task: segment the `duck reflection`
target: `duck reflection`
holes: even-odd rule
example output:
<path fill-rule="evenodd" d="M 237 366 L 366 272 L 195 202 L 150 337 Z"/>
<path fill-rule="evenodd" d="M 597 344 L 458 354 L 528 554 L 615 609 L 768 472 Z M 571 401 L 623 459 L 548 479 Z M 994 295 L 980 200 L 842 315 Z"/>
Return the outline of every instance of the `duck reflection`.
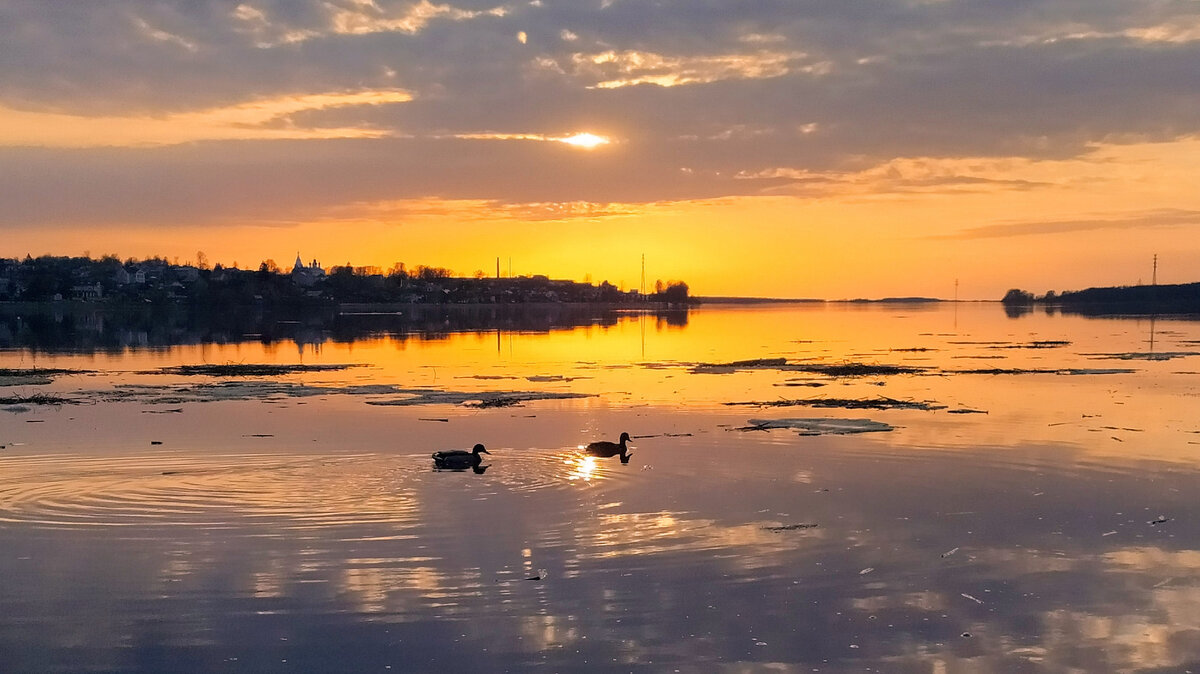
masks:
<path fill-rule="evenodd" d="M 453 467 L 444 467 L 435 465 L 434 472 L 466 472 L 468 469 L 475 474 L 484 474 L 491 464 L 482 465 Z"/>

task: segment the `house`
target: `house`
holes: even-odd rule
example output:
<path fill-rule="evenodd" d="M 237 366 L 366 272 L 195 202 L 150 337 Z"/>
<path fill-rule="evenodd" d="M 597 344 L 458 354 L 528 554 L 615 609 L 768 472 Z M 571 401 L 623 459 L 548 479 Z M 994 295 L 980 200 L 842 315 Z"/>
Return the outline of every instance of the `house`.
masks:
<path fill-rule="evenodd" d="M 101 299 L 103 294 L 101 284 L 98 282 L 94 284 L 77 285 L 72 287 L 72 298 L 76 300 L 92 301 Z"/>

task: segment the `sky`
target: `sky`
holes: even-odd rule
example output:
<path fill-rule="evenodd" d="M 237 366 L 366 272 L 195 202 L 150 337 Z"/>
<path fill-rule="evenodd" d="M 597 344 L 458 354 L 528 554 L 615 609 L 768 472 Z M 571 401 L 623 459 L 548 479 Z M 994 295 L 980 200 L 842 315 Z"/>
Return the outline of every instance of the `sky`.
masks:
<path fill-rule="evenodd" d="M 695 294 L 841 298 L 929 295 L 993 300 L 1013 286 L 1039 292 L 1150 282 L 1156 254 L 1158 283 L 1200 282 L 1200 1 L 1180 0 L 457 0 L 451 2 L 370 0 L 1 0 L 0 22 L 0 256 L 105 254 L 219 262 L 249 267 L 269 258 L 288 268 L 297 253 L 326 265 L 433 265 L 473 273 L 537 274 L 639 287 L 643 254 L 648 281 L 685 279 Z"/>

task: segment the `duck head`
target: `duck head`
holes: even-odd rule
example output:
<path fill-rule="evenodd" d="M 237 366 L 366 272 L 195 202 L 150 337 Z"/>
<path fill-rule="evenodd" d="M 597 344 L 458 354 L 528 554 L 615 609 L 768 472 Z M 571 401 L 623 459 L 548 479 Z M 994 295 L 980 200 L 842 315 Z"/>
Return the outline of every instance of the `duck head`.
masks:
<path fill-rule="evenodd" d="M 490 455 L 490 451 L 489 453 L 482 444 L 476 444 L 473 448 L 472 453 L 476 455 L 481 453 Z"/>

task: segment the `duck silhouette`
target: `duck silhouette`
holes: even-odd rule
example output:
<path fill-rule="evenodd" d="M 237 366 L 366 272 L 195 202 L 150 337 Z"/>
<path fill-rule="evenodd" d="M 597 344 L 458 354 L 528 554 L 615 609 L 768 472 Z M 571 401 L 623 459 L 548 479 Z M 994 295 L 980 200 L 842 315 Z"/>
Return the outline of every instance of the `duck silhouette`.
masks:
<path fill-rule="evenodd" d="M 476 444 L 471 451 L 459 450 L 451 450 L 435 452 L 432 457 L 436 468 L 447 469 L 463 469 L 470 468 L 481 474 L 486 466 L 481 467 L 482 458 L 480 454 L 490 454 L 482 444 Z"/>
<path fill-rule="evenodd" d="M 627 432 L 623 432 L 619 439 L 619 443 L 615 443 L 608 441 L 599 441 L 588 444 L 585 448 L 586 453 L 592 456 L 607 458 L 619 455 L 622 463 L 628 463 L 629 459 L 632 455 L 628 451 L 627 444 L 631 438 Z"/>

